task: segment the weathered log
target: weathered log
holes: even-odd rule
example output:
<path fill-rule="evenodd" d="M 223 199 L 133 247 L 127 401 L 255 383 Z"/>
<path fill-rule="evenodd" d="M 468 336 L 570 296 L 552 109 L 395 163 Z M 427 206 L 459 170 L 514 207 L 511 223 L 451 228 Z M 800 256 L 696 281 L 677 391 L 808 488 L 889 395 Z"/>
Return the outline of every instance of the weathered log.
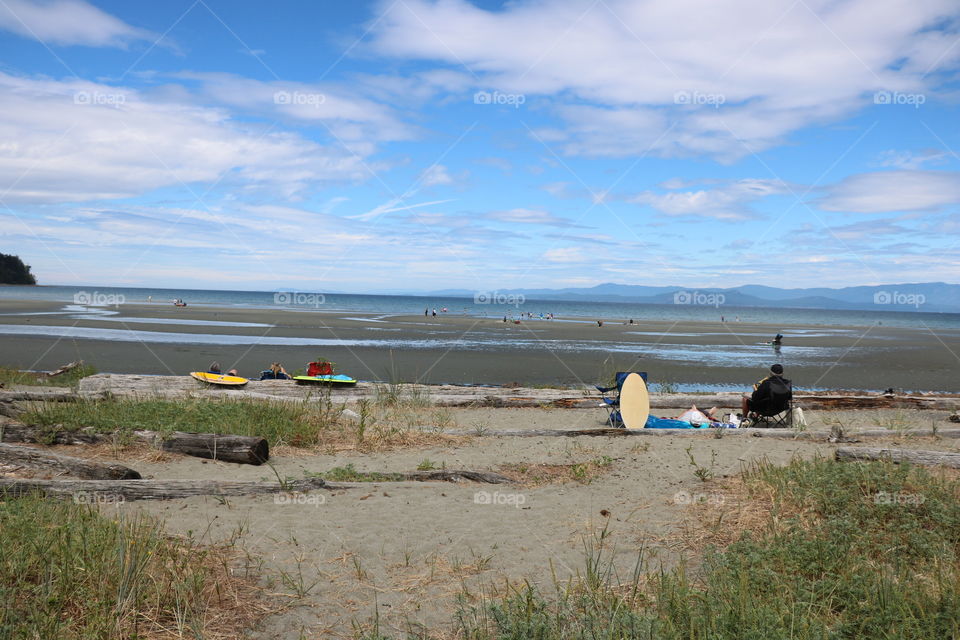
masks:
<path fill-rule="evenodd" d="M 232 496 L 268 494 L 296 493 L 320 489 L 341 489 L 349 487 L 338 485 L 331 485 L 319 478 L 309 478 L 281 484 L 272 482 L 229 482 L 194 480 L 42 480 L 0 479 L 0 497 L 17 497 L 32 493 L 39 493 L 51 497 L 64 498 L 86 503 L 119 503 L 129 500 L 159 500 L 183 498 L 197 496 Z"/>
<path fill-rule="evenodd" d="M 409 480 L 424 481 L 452 481 L 457 482 L 463 480 L 467 480 L 475 482 L 494 484 L 504 484 L 514 482 L 509 478 L 497 473 L 492 472 L 468 470 L 433 470 L 429 471 L 420 471 L 403 473 L 404 478 Z"/>
<path fill-rule="evenodd" d="M 103 480 L 140 479 L 141 475 L 136 471 L 122 465 L 110 463 L 104 463 L 51 453 L 35 448 L 6 444 L 0 444 L 0 462 L 16 466 L 75 476 L 82 479 Z"/>
<path fill-rule="evenodd" d="M 174 432 L 168 435 L 153 431 L 132 431 L 129 436 L 136 440 L 165 451 L 226 462 L 259 465 L 269 460 L 269 446 L 267 440 L 258 437 L 197 433 Z M 39 427 L 14 423 L 0 424 L 0 442 L 12 442 L 73 445 L 78 444 L 95 444 L 113 441 L 118 435 L 96 433 L 89 430 L 65 430 L 54 427 Z"/>
<path fill-rule="evenodd" d="M 174 432 L 169 436 L 147 431 L 136 431 L 135 436 L 142 441 L 147 442 L 164 451 L 197 457 L 244 464 L 259 465 L 269 460 L 269 445 L 266 439 L 257 437 L 198 433 Z"/>
<path fill-rule="evenodd" d="M 72 391 L 63 389 L 34 389 L 28 390 L 0 390 L 0 402 L 27 402 L 31 401 L 70 402 L 78 402 L 82 400 L 94 400 L 107 399 L 108 393 L 94 393 L 81 395 Z"/>
<path fill-rule="evenodd" d="M 15 418 L 19 416 L 21 412 L 12 402 L 8 401 L 0 401 L 0 416 Z"/>
<path fill-rule="evenodd" d="M 795 431 L 791 429 L 778 428 L 708 429 L 624 429 L 599 428 L 574 430 L 544 429 L 516 430 L 443 430 L 443 434 L 457 436 L 516 437 L 578 437 L 583 436 L 606 437 L 655 436 L 683 436 L 706 435 L 717 437 L 719 430 L 723 437 L 730 436 L 746 436 L 806 440 L 828 441 L 835 434 L 831 431 L 817 430 Z M 861 431 L 849 431 L 844 434 L 846 438 L 913 437 L 926 437 L 937 436 L 945 438 L 960 438 L 960 429 L 918 429 L 905 432 L 887 429 L 870 429 Z M 423 430 L 436 431 L 425 426 Z"/>
<path fill-rule="evenodd" d="M 952 453 L 937 451 L 901 449 L 842 447 L 837 449 L 835 456 L 837 461 L 862 461 L 888 460 L 896 463 L 907 462 L 914 464 L 926 466 L 943 466 L 960 469 L 960 453 Z"/>
<path fill-rule="evenodd" d="M 61 375 L 71 370 L 83 365 L 82 359 L 77 361 L 71 362 L 58 368 L 58 369 L 45 373 L 45 376 L 49 378 Z"/>

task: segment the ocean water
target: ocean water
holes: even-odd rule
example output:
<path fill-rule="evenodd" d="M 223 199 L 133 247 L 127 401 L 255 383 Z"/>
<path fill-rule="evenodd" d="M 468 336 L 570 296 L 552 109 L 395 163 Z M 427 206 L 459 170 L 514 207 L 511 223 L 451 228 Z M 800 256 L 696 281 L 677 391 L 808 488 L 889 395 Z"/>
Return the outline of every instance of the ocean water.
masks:
<path fill-rule="evenodd" d="M 913 311 L 880 311 L 801 309 L 670 304 L 641 304 L 625 302 L 610 302 L 543 300 L 528 299 L 516 304 L 500 304 L 472 298 L 325 293 L 321 291 L 284 291 L 276 292 L 142 288 L 54 286 L 26 287 L 0 286 L 0 300 L 43 300 L 88 306 L 109 305 L 117 301 L 129 303 L 145 303 L 152 298 L 152 304 L 167 305 L 179 297 L 191 305 L 299 310 L 324 313 L 417 314 L 446 308 L 449 314 L 496 317 L 513 317 L 530 312 L 536 317 L 552 313 L 557 320 L 581 322 L 643 320 L 717 322 L 723 315 L 727 321 L 787 326 L 797 324 L 848 327 L 859 327 L 879 324 L 895 327 L 942 329 L 960 329 L 960 314 Z"/>

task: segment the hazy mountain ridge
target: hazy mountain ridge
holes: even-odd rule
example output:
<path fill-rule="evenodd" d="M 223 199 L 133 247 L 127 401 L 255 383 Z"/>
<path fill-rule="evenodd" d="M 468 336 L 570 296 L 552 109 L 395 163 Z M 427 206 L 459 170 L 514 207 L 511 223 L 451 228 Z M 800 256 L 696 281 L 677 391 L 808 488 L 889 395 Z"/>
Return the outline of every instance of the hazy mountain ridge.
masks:
<path fill-rule="evenodd" d="M 830 288 L 825 287 L 788 289 L 758 285 L 746 285 L 728 288 L 630 285 L 607 283 L 585 288 L 535 289 L 503 289 L 480 292 L 457 289 L 434 291 L 422 295 L 473 297 L 478 294 L 522 295 L 529 300 L 577 300 L 601 302 L 626 302 L 646 304 L 717 304 L 724 306 L 811 308 L 834 309 L 945 312 L 960 312 L 960 285 L 937 282 L 933 283 L 909 283 Z"/>

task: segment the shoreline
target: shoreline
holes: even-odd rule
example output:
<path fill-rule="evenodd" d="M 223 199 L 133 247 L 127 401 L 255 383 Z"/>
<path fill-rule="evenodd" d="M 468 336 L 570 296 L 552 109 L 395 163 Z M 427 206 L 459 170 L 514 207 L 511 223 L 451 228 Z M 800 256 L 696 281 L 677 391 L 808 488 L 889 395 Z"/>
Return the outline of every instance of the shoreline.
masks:
<path fill-rule="evenodd" d="M 621 370 L 649 371 L 651 386 L 691 391 L 744 390 L 764 376 L 771 363 L 781 361 L 798 389 L 898 390 L 932 392 L 956 391 L 960 330 L 930 330 L 883 326 L 768 325 L 744 322 L 644 321 L 631 325 L 611 320 L 600 327 L 590 322 L 532 319 L 516 324 L 498 318 L 451 314 L 428 317 L 396 313 L 311 311 L 198 305 L 179 308 L 160 303 L 87 308 L 47 301 L 0 300 L 0 365 L 23 369 L 48 370 L 80 358 L 103 372 L 176 375 L 205 369 L 213 360 L 253 378 L 273 361 L 281 361 L 291 373 L 320 357 L 336 361 L 338 370 L 364 380 L 460 384 L 590 386 Z M 779 330 L 786 336 L 780 352 L 762 343 Z"/>

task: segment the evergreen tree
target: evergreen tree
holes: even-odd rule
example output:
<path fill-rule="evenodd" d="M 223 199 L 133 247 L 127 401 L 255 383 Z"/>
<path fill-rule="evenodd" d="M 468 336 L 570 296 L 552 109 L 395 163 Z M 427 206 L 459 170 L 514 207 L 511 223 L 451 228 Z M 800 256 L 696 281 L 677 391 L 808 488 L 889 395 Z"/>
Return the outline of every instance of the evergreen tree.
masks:
<path fill-rule="evenodd" d="M 4 254 L 0 253 L 0 284 L 35 285 L 36 281 L 34 275 L 30 273 L 30 266 L 24 264 L 22 260 L 17 256 Z"/>

